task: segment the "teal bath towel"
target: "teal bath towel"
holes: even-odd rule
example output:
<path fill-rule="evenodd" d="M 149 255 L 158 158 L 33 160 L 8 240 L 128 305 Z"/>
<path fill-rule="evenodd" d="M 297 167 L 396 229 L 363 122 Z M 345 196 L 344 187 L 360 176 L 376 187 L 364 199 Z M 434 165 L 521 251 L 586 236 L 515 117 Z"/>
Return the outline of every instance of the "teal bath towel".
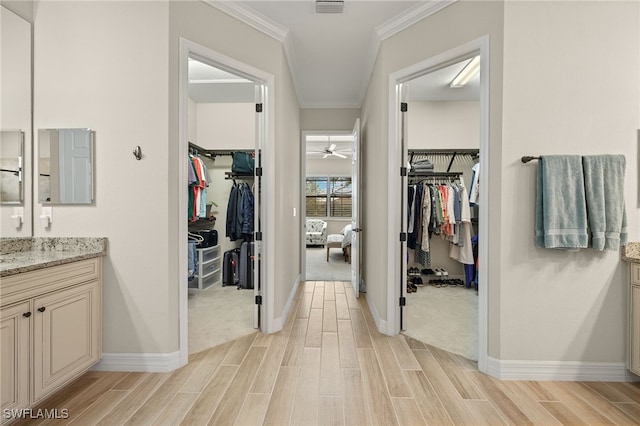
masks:
<path fill-rule="evenodd" d="M 609 250 L 618 250 L 618 246 L 627 242 L 627 225 L 624 194 L 625 157 L 621 155 L 601 155 L 597 156 L 584 156 L 582 160 L 584 170 L 585 190 L 592 244 L 593 248 L 598 251 Z"/>
<path fill-rule="evenodd" d="M 579 249 L 588 247 L 587 217 L 582 162 L 580 156 L 575 155 L 571 156 L 543 156 L 539 159 L 536 198 L 536 246 L 543 248 L 566 249 Z"/>

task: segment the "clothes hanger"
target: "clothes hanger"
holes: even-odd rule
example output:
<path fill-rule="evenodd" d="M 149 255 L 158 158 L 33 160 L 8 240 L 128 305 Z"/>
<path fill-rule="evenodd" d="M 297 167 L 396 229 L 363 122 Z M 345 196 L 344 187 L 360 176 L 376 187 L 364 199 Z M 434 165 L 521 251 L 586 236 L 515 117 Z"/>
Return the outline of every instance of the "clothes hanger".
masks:
<path fill-rule="evenodd" d="M 204 241 L 204 237 L 203 237 L 200 235 L 189 232 L 188 233 L 188 239 L 196 241 L 200 243 Z"/>

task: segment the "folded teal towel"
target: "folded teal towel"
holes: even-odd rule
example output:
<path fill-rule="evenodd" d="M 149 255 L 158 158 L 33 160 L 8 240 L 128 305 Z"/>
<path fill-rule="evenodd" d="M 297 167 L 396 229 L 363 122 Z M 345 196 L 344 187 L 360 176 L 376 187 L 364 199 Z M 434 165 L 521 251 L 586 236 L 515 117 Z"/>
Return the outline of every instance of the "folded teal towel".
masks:
<path fill-rule="evenodd" d="M 589 224 L 593 248 L 598 251 L 607 250 L 618 250 L 618 246 L 627 242 L 627 223 L 624 196 L 625 157 L 621 155 L 600 155 L 582 157 L 584 172 L 586 201 L 588 210 Z"/>
<path fill-rule="evenodd" d="M 542 156 L 539 161 L 538 170 L 538 179 L 536 195 L 536 246 L 543 248 L 568 249 L 579 249 L 588 247 L 587 214 L 584 186 L 582 162 L 580 156 Z"/>

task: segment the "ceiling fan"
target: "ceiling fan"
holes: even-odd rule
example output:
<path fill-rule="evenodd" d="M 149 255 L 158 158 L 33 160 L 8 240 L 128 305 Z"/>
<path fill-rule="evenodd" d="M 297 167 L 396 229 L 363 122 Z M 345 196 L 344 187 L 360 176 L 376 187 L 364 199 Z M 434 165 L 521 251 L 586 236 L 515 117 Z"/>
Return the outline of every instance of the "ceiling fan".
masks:
<path fill-rule="evenodd" d="M 341 158 L 347 158 L 346 156 L 335 151 L 336 149 L 336 144 L 332 144 L 324 149 L 324 154 L 323 159 L 328 157 L 331 156 L 335 156 Z"/>

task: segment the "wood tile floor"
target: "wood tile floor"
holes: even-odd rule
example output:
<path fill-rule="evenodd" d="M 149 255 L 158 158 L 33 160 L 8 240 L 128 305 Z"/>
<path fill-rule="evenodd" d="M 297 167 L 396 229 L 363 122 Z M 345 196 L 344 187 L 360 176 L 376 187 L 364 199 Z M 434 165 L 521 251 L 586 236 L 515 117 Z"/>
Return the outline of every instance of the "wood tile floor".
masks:
<path fill-rule="evenodd" d="M 271 335 L 255 333 L 192 355 L 188 365 L 171 373 L 121 373 L 89 372 L 44 403 L 41 408 L 69 409 L 69 418 L 63 423 L 75 425 L 205 425 L 461 425 L 537 424 L 542 425 L 640 425 L 640 387 L 637 383 L 497 381 L 478 372 L 475 364 L 461 357 L 429 346 L 405 336 L 388 337 L 377 333 L 364 298 L 356 299 L 348 282 L 305 282 L 300 288 L 290 316 L 283 330 Z"/>

